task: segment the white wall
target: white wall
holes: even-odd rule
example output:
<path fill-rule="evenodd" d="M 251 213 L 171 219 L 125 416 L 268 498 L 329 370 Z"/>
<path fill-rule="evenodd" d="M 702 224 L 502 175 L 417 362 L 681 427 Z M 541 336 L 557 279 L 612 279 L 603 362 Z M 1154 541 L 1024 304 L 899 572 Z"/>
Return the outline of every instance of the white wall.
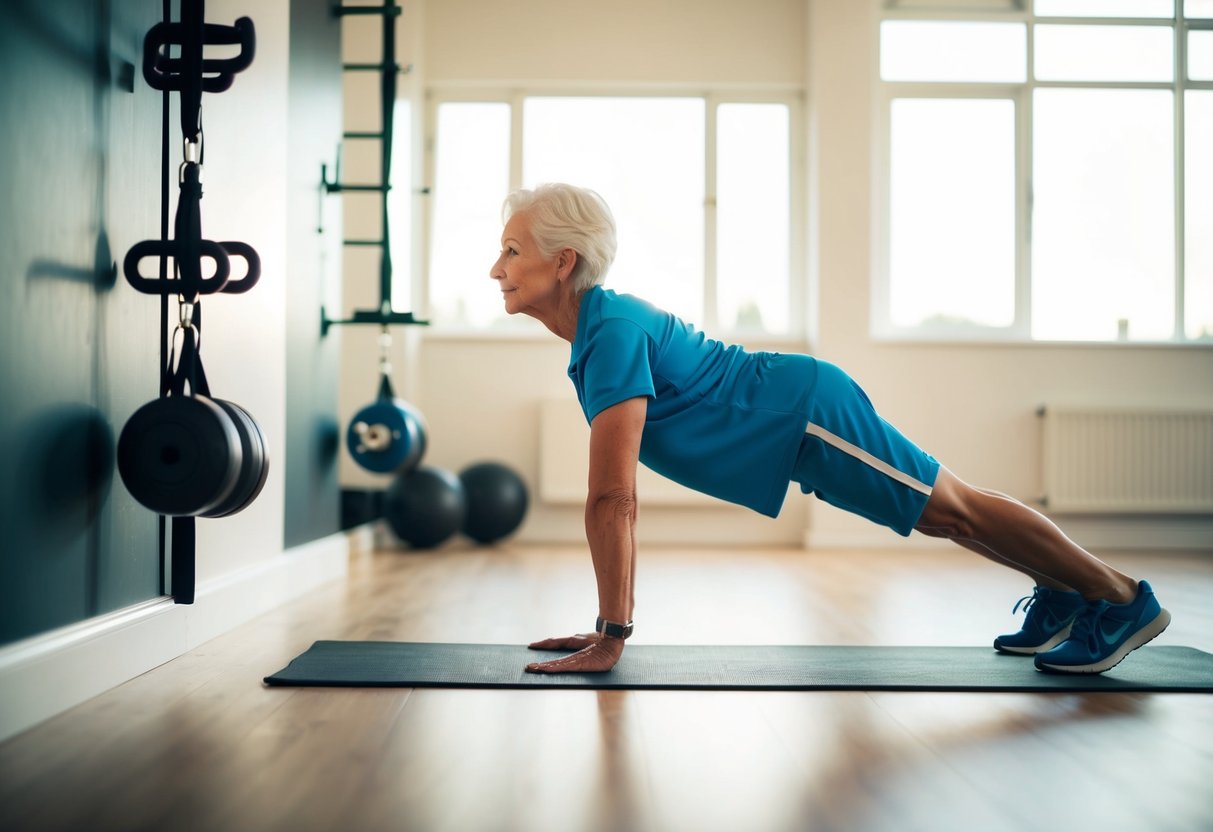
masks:
<path fill-rule="evenodd" d="M 418 25 L 408 34 L 419 61 L 411 83 L 441 87 L 518 82 L 533 85 L 567 83 L 580 87 L 766 84 L 806 90 L 809 143 L 808 292 L 813 339 L 798 346 L 845 367 L 867 388 L 881 412 L 963 478 L 1031 500 L 1040 493 L 1035 409 L 1042 403 L 1213 405 L 1213 350 L 1175 347 L 911 344 L 875 342 L 868 334 L 873 239 L 874 95 L 876 56 L 875 0 L 796 0 L 585 3 L 554 0 L 429 0 L 414 0 Z M 486 455 L 505 460 L 536 482 L 539 400 L 572 392 L 564 372 L 569 347 L 557 340 L 451 338 L 433 332 L 396 338 L 400 383 L 431 420 L 429 462 L 454 469 Z M 738 541 L 854 545 L 897 544 L 895 535 L 794 493 L 777 522 L 723 505 L 718 509 L 647 509 L 641 523 L 642 539 L 699 543 Z M 1153 523 L 1072 519 L 1064 525 L 1095 545 L 1150 542 L 1213 546 L 1213 526 L 1204 521 Z M 348 336 L 341 414 L 346 419 L 374 390 L 373 335 Z M 581 511 L 538 505 L 521 532 L 522 539 L 576 539 L 581 533 Z M 341 481 L 359 485 L 375 481 L 345 459 Z M 347 268 L 347 286 L 361 279 Z"/>
<path fill-rule="evenodd" d="M 426 5 L 425 37 L 429 84 L 498 82 L 504 79 L 567 83 L 642 84 L 803 84 L 804 2 L 798 0 L 621 0 L 605 4 L 580 0 L 514 0 L 505 3 L 488 0 L 431 0 Z"/>
<path fill-rule="evenodd" d="M 224 93 L 203 96 L 205 156 L 202 209 L 202 232 L 207 239 L 247 241 L 259 254 L 263 273 L 257 286 L 243 295 L 205 297 L 202 355 L 213 394 L 238 403 L 254 414 L 268 441 L 271 464 L 266 485 L 256 501 L 246 510 L 230 518 L 197 521 L 198 578 L 200 582 L 271 560 L 283 553 L 285 424 L 285 341 L 287 145 L 287 97 L 289 62 L 289 0 L 260 1 L 252 12 L 257 34 L 255 62 Z M 250 12 L 248 4 L 231 0 L 211 0 L 206 5 L 207 20 L 227 24 Z M 179 142 L 169 146 L 179 154 Z"/>

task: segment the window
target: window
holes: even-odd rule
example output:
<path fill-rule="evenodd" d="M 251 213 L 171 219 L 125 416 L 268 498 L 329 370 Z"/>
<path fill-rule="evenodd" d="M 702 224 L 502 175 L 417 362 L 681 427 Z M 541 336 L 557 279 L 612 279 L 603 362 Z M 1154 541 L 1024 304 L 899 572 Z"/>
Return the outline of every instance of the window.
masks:
<path fill-rule="evenodd" d="M 544 182 L 563 181 L 595 189 L 613 209 L 619 231 L 619 250 L 605 284 L 610 288 L 639 295 L 704 329 L 785 337 L 803 326 L 793 298 L 792 226 L 796 193 L 792 168 L 793 101 L 762 96 L 751 100 L 706 96 L 586 96 L 518 95 L 497 100 L 465 100 L 439 95 L 435 106 L 434 177 L 429 264 L 429 318 L 436 324 L 459 328 L 534 329 L 533 320 L 505 316 L 487 273 L 497 254 L 502 200 L 512 187 L 531 187 Z"/>
<path fill-rule="evenodd" d="M 1186 157 L 1184 187 L 1186 221 L 1189 229 L 1204 229 L 1187 234 L 1184 258 L 1185 329 L 1188 339 L 1213 340 L 1213 153 L 1189 153 Z M 1185 146 L 1191 148 L 1213 148 L 1213 90 L 1193 90 L 1186 93 L 1185 119 L 1186 137 Z"/>
<path fill-rule="evenodd" d="M 704 278 L 704 207 L 705 101 L 701 98 L 530 97 L 523 101 L 522 180 L 527 187 L 546 182 L 567 182 L 595 190 L 605 199 L 616 219 L 620 247 L 605 284 L 618 291 L 640 295 L 659 306 L 692 321 L 702 321 Z"/>
<path fill-rule="evenodd" d="M 1213 1 L 1203 0 L 953 0 L 940 6 L 909 0 L 886 0 L 879 31 L 885 172 L 874 321 L 878 334 L 897 337 L 952 337 L 1060 341 L 1213 341 L 1213 164 L 1202 149 L 1213 145 Z"/>
<path fill-rule="evenodd" d="M 436 136 L 442 152 L 436 155 L 431 220 L 434 244 L 430 245 L 429 316 L 437 322 L 453 320 L 472 325 L 486 325 L 494 321 L 500 311 L 500 298 L 491 288 L 487 273 L 495 257 L 496 243 L 501 237 L 500 206 L 510 182 L 510 105 L 496 102 L 450 102 L 437 109 Z"/>
<path fill-rule="evenodd" d="M 933 21 L 896 20 L 883 22 L 881 29 L 881 74 L 884 79 L 895 81 L 916 81 L 1013 82 L 1025 80 L 1024 52 L 1026 41 L 1026 28 L 1021 24 L 951 21 Z"/>
<path fill-rule="evenodd" d="M 991 327 L 1010 327 L 1015 313 L 1014 165 L 1014 106 L 1009 100 L 952 98 L 946 99 L 901 99 L 893 102 L 891 129 L 894 153 L 891 163 L 890 203 L 891 207 L 889 292 L 894 323 L 901 328 L 961 321 Z"/>
<path fill-rule="evenodd" d="M 1171 93 L 1157 90 L 1085 89 L 1050 88 L 1037 90 L 1034 97 L 1034 201 L 1032 221 L 1032 336 L 1046 340 L 1170 339 L 1174 325 L 1174 213 Z"/>
<path fill-rule="evenodd" d="M 765 103 L 725 103 L 717 107 L 716 176 L 716 307 L 718 324 L 740 333 L 788 333 L 791 329 L 790 305 L 792 175 L 791 171 L 789 110 L 786 105 Z"/>

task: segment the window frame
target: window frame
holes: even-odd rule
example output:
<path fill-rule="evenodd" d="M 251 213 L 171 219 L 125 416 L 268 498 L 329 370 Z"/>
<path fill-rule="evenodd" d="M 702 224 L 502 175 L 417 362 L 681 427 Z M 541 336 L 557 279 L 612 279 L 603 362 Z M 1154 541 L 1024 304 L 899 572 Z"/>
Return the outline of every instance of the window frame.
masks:
<path fill-rule="evenodd" d="M 1035 0 L 955 0 L 942 9 L 940 4 L 918 6 L 905 0 L 883 0 L 876 16 L 874 62 L 876 121 L 874 145 L 876 176 L 873 219 L 873 272 L 870 329 L 873 338 L 886 341 L 977 342 L 1082 345 L 1170 345 L 1213 346 L 1206 340 L 1188 338 L 1185 323 L 1185 275 L 1186 207 L 1184 158 L 1185 148 L 1185 91 L 1213 89 L 1213 81 L 1191 81 L 1187 76 L 1187 33 L 1197 30 L 1213 30 L 1213 19 L 1187 19 L 1183 13 L 1183 0 L 1175 0 L 1172 17 L 1147 18 L 1067 17 L 1035 15 Z M 1164 340 L 1077 340 L 1054 341 L 1031 337 L 1032 282 L 1031 249 L 1033 174 L 1033 111 L 1035 90 L 1049 88 L 1072 89 L 1145 89 L 1171 91 L 1173 98 L 1174 259 L 1172 335 Z M 890 308 L 891 114 L 894 99 L 989 98 L 1010 99 L 1015 107 L 1015 306 L 1013 323 L 1007 327 L 926 323 L 915 326 L 894 325 Z M 880 75 L 881 25 L 885 20 L 992 22 L 1019 23 L 1026 27 L 1025 80 L 1021 83 L 888 81 Z M 1171 28 L 1173 43 L 1173 76 L 1170 82 L 1044 81 L 1035 76 L 1035 25 L 1066 26 L 1158 26 Z"/>
<path fill-rule="evenodd" d="M 806 134 L 803 89 L 789 86 L 687 87 L 670 86 L 570 85 L 496 86 L 455 84 L 430 86 L 426 91 L 424 162 L 426 193 L 432 195 L 436 169 L 438 108 L 445 103 L 501 102 L 510 105 L 510 191 L 524 186 L 522 179 L 524 102 L 527 98 L 546 97 L 602 98 L 700 98 L 705 103 L 704 224 L 704 279 L 699 318 L 689 321 L 702 330 L 726 338 L 766 343 L 800 343 L 808 332 L 807 290 L 806 209 Z M 787 332 L 738 331 L 720 326 L 717 290 L 716 163 L 717 107 L 735 103 L 773 103 L 789 107 L 789 263 L 788 288 L 789 319 Z M 433 200 L 426 199 L 419 260 L 424 275 L 412 285 L 414 308 L 429 310 Z M 431 334 L 473 338 L 531 337 L 545 335 L 540 326 L 506 330 L 458 324 L 440 324 L 427 328 Z"/>

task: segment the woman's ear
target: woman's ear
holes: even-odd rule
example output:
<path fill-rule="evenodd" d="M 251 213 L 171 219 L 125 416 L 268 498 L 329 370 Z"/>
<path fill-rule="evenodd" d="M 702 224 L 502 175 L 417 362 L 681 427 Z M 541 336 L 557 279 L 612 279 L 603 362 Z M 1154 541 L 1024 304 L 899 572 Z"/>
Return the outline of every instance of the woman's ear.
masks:
<path fill-rule="evenodd" d="M 557 258 L 557 279 L 562 281 L 568 278 L 571 274 L 577 262 L 578 254 L 573 248 L 566 248 L 559 251 Z"/>

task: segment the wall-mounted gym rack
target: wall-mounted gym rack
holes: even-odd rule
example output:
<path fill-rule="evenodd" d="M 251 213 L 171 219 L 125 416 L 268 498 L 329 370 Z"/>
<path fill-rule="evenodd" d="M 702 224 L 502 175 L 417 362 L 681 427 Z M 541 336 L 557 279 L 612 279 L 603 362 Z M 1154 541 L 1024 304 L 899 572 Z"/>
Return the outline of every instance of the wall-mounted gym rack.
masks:
<path fill-rule="evenodd" d="M 179 21 L 171 20 L 172 2 L 163 0 L 161 21 L 148 30 L 143 40 L 143 76 L 149 86 L 162 92 L 161 223 L 159 239 L 137 242 L 126 252 L 122 273 L 135 291 L 161 297 L 161 397 L 140 407 L 125 423 L 117 444 L 119 474 L 133 499 L 159 515 L 160 556 L 163 563 L 167 538 L 170 592 L 177 604 L 193 604 L 195 596 L 196 558 L 195 518 L 222 518 L 243 511 L 257 498 L 265 484 L 269 467 L 268 443 L 253 415 L 235 403 L 213 397 L 200 358 L 203 295 L 241 294 L 255 287 L 261 276 L 260 257 L 248 243 L 204 239 L 201 226 L 203 148 L 202 105 L 204 93 L 224 93 L 252 63 L 257 49 L 254 21 L 242 16 L 231 26 L 206 23 L 205 0 L 179 0 Z M 174 172 L 170 164 L 170 94 L 178 93 L 183 160 Z M 179 190 L 172 237 L 169 233 L 169 187 L 175 172 Z M 206 46 L 238 46 L 235 57 L 206 58 Z M 168 298 L 178 296 L 178 326 L 169 331 Z M 142 275 L 139 265 L 148 258 L 160 261 L 157 277 Z M 245 276 L 232 280 L 231 260 L 243 260 Z M 202 260 L 212 260 L 214 273 L 205 277 Z M 181 336 L 180 356 L 176 356 L 176 334 Z M 167 519 L 171 518 L 171 535 L 166 535 Z"/>
<path fill-rule="evenodd" d="M 376 192 L 380 195 L 381 233 L 379 239 L 343 239 L 343 245 L 353 247 L 376 247 L 380 249 L 380 303 L 378 309 L 354 310 L 350 319 L 330 319 L 323 305 L 321 309 L 321 331 L 323 336 L 334 324 L 373 324 L 382 326 L 386 335 L 390 324 L 428 325 L 428 321 L 419 320 L 410 312 L 395 312 L 392 307 L 392 283 L 393 279 L 388 208 L 388 196 L 391 189 L 391 165 L 394 113 L 397 94 L 397 78 L 402 73 L 410 71 L 411 66 L 401 66 L 396 59 L 396 21 L 403 10 L 396 0 L 385 0 L 380 6 L 361 6 L 339 5 L 333 10 L 338 17 L 375 15 L 382 18 L 382 55 L 379 63 L 343 63 L 343 72 L 378 72 L 380 76 L 381 121 L 379 131 L 348 131 L 343 133 L 343 140 L 367 140 L 380 142 L 381 175 L 378 184 L 350 184 L 341 182 L 340 162 L 341 155 L 339 150 L 333 181 L 329 182 L 327 166 L 322 164 L 321 176 L 322 186 L 326 193 L 359 192 Z"/>

